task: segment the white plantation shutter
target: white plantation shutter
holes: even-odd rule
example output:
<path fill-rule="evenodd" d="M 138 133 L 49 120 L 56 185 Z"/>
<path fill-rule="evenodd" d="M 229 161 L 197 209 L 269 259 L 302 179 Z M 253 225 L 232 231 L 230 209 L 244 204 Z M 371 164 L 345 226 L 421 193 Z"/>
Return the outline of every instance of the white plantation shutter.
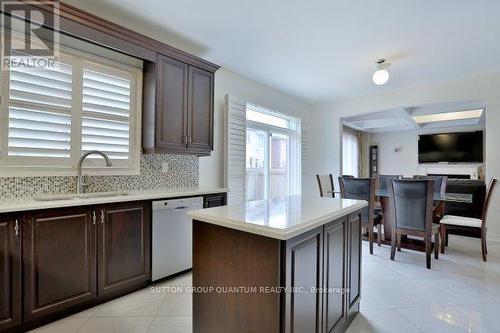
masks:
<path fill-rule="evenodd" d="M 1 95 L 0 146 L 0 175 L 30 175 L 73 174 L 81 154 L 91 150 L 99 150 L 105 152 L 113 162 L 113 168 L 105 168 L 100 157 L 90 155 L 85 165 L 86 173 L 99 174 L 138 174 L 140 154 L 140 130 L 142 73 L 139 68 L 113 62 L 83 53 L 66 50 L 60 57 L 60 62 L 53 68 L 13 68 L 0 74 L 2 86 Z"/>
<path fill-rule="evenodd" d="M 8 109 L 7 153 L 8 157 L 36 157 L 69 159 L 71 155 L 71 123 L 72 101 L 72 68 L 70 64 L 61 63 L 54 69 L 37 69 L 15 68 L 10 70 L 9 98 Z"/>
<path fill-rule="evenodd" d="M 130 151 L 130 118 L 131 108 L 132 78 L 124 73 L 122 74 L 117 72 L 112 74 L 107 73 L 95 67 L 91 69 L 83 68 L 83 79 L 82 84 L 83 88 L 82 103 L 82 152 L 93 150 L 99 150 L 105 152 L 113 160 L 128 160 Z"/>
<path fill-rule="evenodd" d="M 301 168 L 302 176 L 302 194 L 310 194 L 312 190 L 312 177 L 310 173 L 309 158 L 309 126 L 307 122 L 302 121 L 301 128 L 301 158 L 302 170 Z"/>
<path fill-rule="evenodd" d="M 225 121 L 226 125 L 225 138 L 226 149 L 225 164 L 225 175 L 226 187 L 229 189 L 228 198 L 229 203 L 245 202 L 246 154 L 246 102 L 232 96 L 226 95 L 225 100 Z"/>

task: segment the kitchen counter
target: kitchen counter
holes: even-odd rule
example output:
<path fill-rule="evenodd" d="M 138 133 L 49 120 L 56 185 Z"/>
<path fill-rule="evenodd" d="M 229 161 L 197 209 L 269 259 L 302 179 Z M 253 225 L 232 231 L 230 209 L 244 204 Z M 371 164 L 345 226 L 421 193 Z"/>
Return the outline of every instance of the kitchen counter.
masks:
<path fill-rule="evenodd" d="M 193 291 L 193 333 L 238 332 L 245 333 L 258 332 L 345 332 L 358 312 L 361 293 L 361 213 L 369 204 L 365 201 L 297 196 L 289 196 L 284 198 L 255 201 L 188 212 L 193 220 Z"/>
<path fill-rule="evenodd" d="M 365 207 L 368 202 L 356 200 L 297 196 L 289 196 L 282 198 L 253 201 L 208 209 L 191 211 L 187 214 L 193 219 L 229 228 L 282 240 L 286 240 Z"/>
<path fill-rule="evenodd" d="M 204 195 L 229 192 L 224 188 L 191 188 L 178 188 L 160 189 L 137 191 L 122 191 L 101 193 L 104 196 L 87 198 L 75 198 L 59 200 L 43 201 L 39 201 L 34 198 L 1 199 L 0 204 L 0 213 L 5 213 L 44 209 L 81 206 L 134 201 L 165 199 L 179 197 Z"/>

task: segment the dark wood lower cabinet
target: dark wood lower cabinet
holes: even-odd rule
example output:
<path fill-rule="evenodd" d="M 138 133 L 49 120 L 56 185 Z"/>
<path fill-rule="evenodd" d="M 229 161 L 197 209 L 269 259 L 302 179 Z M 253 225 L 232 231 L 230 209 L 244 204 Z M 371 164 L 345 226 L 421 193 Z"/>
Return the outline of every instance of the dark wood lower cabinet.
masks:
<path fill-rule="evenodd" d="M 346 267 L 347 251 L 346 240 L 348 224 L 347 223 L 347 218 L 325 225 L 324 232 L 324 240 L 325 244 L 324 249 L 324 289 L 330 292 L 324 293 L 323 314 L 323 332 L 329 333 L 344 325 L 346 312 L 345 304 L 346 304 L 345 290 L 346 282 Z"/>
<path fill-rule="evenodd" d="M 225 206 L 227 203 L 227 194 L 225 193 L 218 193 L 220 194 L 215 194 L 205 195 L 204 198 L 204 208 L 210 208 L 214 207 Z"/>
<path fill-rule="evenodd" d="M 285 287 L 296 292 L 286 292 L 285 299 L 285 332 L 304 333 L 321 332 L 322 304 L 322 296 L 319 290 L 322 286 L 323 258 L 323 226 L 303 235 L 294 238 L 286 242 L 286 266 L 285 270 L 286 282 Z"/>
<path fill-rule="evenodd" d="M 362 243 L 361 234 L 361 219 L 359 214 L 352 214 L 350 217 L 350 222 L 348 226 L 348 235 L 349 239 L 348 244 L 348 259 L 349 257 L 348 266 L 348 282 L 347 287 L 349 291 L 348 311 L 348 317 L 352 317 L 353 313 L 355 315 L 359 310 L 359 301 L 361 293 L 361 241 Z"/>
<path fill-rule="evenodd" d="M 4 215 L 0 217 L 0 312 L 0 331 L 12 327 L 21 323 L 21 307 L 22 306 L 21 297 L 21 233 L 19 220 L 10 215 Z"/>
<path fill-rule="evenodd" d="M 98 212 L 98 296 L 104 296 L 111 295 L 129 290 L 137 286 L 145 285 L 150 280 L 151 268 L 150 254 L 151 224 L 151 202 L 142 202 L 140 203 L 129 203 L 100 206 Z"/>
<path fill-rule="evenodd" d="M 68 307 L 90 301 L 96 296 L 95 243 L 95 227 L 90 211 L 86 208 L 73 208 L 68 209 L 29 213 L 24 222 L 23 231 L 24 301 L 24 320 L 29 320 L 55 313 Z"/>

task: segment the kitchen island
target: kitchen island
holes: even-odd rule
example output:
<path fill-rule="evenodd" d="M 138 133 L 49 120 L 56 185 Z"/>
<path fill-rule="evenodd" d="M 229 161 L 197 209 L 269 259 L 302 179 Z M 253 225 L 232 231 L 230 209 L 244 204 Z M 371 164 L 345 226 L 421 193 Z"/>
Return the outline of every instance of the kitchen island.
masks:
<path fill-rule="evenodd" d="M 189 212 L 193 220 L 193 333 L 222 332 L 289 332 L 300 333 L 323 332 L 344 332 L 359 310 L 361 262 L 361 233 L 360 214 L 367 206 L 366 201 L 296 196 L 255 201 Z"/>

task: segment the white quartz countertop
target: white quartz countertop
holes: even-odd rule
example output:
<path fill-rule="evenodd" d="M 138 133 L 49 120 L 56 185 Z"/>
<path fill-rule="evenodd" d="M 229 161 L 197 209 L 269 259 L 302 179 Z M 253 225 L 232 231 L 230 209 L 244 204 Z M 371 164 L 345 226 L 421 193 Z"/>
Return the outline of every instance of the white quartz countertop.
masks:
<path fill-rule="evenodd" d="M 0 213 L 4 213 L 44 209 L 67 207 L 101 204 L 134 201 L 162 199 L 166 199 L 179 197 L 211 194 L 229 192 L 224 188 L 171 188 L 169 189 L 161 189 L 138 191 L 124 191 L 100 193 L 101 197 L 77 198 L 70 198 L 61 200 L 39 201 L 34 198 L 4 199 L 0 199 Z"/>
<path fill-rule="evenodd" d="M 365 207 L 369 204 L 365 201 L 344 199 L 297 196 L 290 196 L 281 198 L 265 200 L 252 201 L 220 207 L 192 211 L 187 214 L 196 220 L 281 240 L 286 240 L 347 215 Z"/>

